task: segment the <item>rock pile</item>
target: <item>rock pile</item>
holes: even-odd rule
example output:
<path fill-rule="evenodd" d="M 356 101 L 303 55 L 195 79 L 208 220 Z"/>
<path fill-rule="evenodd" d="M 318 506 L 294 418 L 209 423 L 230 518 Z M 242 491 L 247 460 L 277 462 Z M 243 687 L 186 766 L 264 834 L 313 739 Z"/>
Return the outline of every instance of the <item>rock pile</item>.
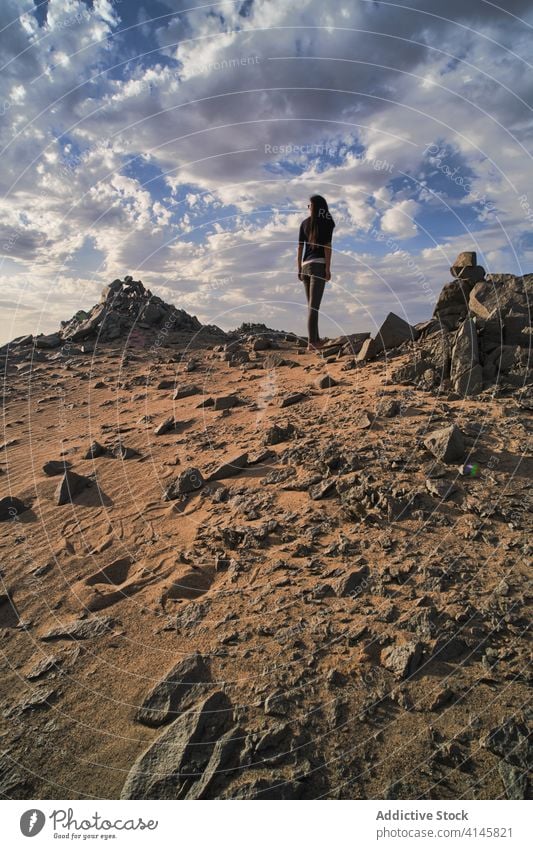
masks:
<path fill-rule="evenodd" d="M 76 316 L 68 322 L 63 324 L 61 335 L 64 340 L 80 341 L 90 337 L 96 337 L 102 341 L 110 341 L 128 334 L 135 327 L 145 330 L 164 328 L 167 333 L 183 331 L 196 333 L 203 327 L 197 318 L 188 314 L 184 311 L 166 303 L 146 289 L 140 281 L 134 281 L 131 276 L 126 276 L 123 280 L 117 279 L 103 289 L 99 305 L 95 305 L 87 316 L 80 319 Z"/>
<path fill-rule="evenodd" d="M 413 362 L 393 373 L 393 380 L 424 385 L 428 388 L 448 388 L 462 397 L 473 396 L 496 383 L 519 387 L 530 383 L 533 376 L 530 361 L 532 322 L 533 275 L 517 276 L 509 274 L 485 274 L 484 269 L 478 265 L 475 252 L 460 253 L 451 270 L 455 279 L 443 287 L 437 302 L 432 320 L 418 327 L 420 340 L 412 346 Z"/>
<path fill-rule="evenodd" d="M 88 313 L 80 309 L 69 321 L 61 322 L 61 329 L 55 333 L 15 340 L 19 344 L 32 344 L 39 349 L 55 349 L 66 343 L 95 342 L 99 343 L 129 338 L 132 331 L 141 330 L 147 337 L 158 335 L 162 337 L 162 344 L 176 342 L 183 333 L 190 334 L 202 333 L 202 339 L 207 335 L 225 339 L 226 333 L 214 325 L 202 325 L 198 319 L 185 311 L 165 302 L 143 286 L 142 281 L 136 281 L 129 275 L 122 280 L 116 279 L 103 289 L 100 301 Z"/>

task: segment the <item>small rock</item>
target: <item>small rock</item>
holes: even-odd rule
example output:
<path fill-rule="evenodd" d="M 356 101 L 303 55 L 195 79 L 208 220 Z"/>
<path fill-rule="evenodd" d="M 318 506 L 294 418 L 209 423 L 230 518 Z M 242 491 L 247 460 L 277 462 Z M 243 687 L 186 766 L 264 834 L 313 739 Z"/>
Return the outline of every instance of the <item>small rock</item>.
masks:
<path fill-rule="evenodd" d="M 378 402 L 375 410 L 376 416 L 391 418 L 399 414 L 401 410 L 401 406 L 399 401 L 394 399 L 383 399 Z"/>
<path fill-rule="evenodd" d="M 94 459 L 101 456 L 105 455 L 107 453 L 107 449 L 98 442 L 94 440 L 90 445 L 85 454 L 83 459 Z"/>
<path fill-rule="evenodd" d="M 66 470 L 71 467 L 71 463 L 65 460 L 56 461 L 52 460 L 47 462 L 43 466 L 43 472 L 48 476 L 54 476 L 64 474 Z"/>
<path fill-rule="evenodd" d="M 319 389 L 325 389 L 332 388 L 339 385 L 338 381 L 329 375 L 327 374 L 322 376 L 315 382 L 315 386 Z"/>
<path fill-rule="evenodd" d="M 173 416 L 169 416 L 157 426 L 154 430 L 154 435 L 159 436 L 163 435 L 175 430 L 176 423 Z"/>
<path fill-rule="evenodd" d="M 194 467 L 190 467 L 182 472 L 167 488 L 163 496 L 164 500 L 175 500 L 182 496 L 196 491 L 202 488 L 204 484 L 204 479 L 200 471 Z"/>
<path fill-rule="evenodd" d="M 270 427 L 265 434 L 263 439 L 264 445 L 275 445 L 288 440 L 296 434 L 296 429 L 292 423 L 289 422 L 284 425 L 275 424 Z"/>
<path fill-rule="evenodd" d="M 403 679 L 409 677 L 415 672 L 419 665 L 422 657 L 423 647 L 420 642 L 409 642 L 399 646 L 394 646 L 384 649 L 381 654 L 381 661 L 382 665 L 398 677 Z"/>
<path fill-rule="evenodd" d="M 0 521 L 16 520 L 17 516 L 29 509 L 20 499 L 12 496 L 6 496 L 0 499 Z"/>
<path fill-rule="evenodd" d="M 123 444 L 121 440 L 117 440 L 109 449 L 109 453 L 115 458 L 124 460 L 133 458 L 139 456 L 139 454 L 134 448 L 128 447 Z"/>
<path fill-rule="evenodd" d="M 453 482 L 440 479 L 427 478 L 425 482 L 428 492 L 441 500 L 447 500 L 458 488 Z"/>
<path fill-rule="evenodd" d="M 445 463 L 451 463 L 455 461 L 460 461 L 464 458 L 465 450 L 465 446 L 463 434 L 456 424 L 438 430 L 431 433 L 425 438 L 424 443 L 425 447 L 439 460 Z"/>
<path fill-rule="evenodd" d="M 314 485 L 310 486 L 308 491 L 310 496 L 314 500 L 321 500 L 332 494 L 336 489 L 336 482 L 334 478 L 321 481 Z"/>
<path fill-rule="evenodd" d="M 369 571 L 368 566 L 364 565 L 359 569 L 352 570 L 338 581 L 336 587 L 336 593 L 338 597 L 346 597 L 359 595 L 368 583 Z"/>
<path fill-rule="evenodd" d="M 213 408 L 216 411 L 229 409 L 240 404 L 241 402 L 237 396 L 233 395 L 229 395 L 227 396 L 220 396 L 214 399 L 214 403 Z"/>
<path fill-rule="evenodd" d="M 73 498 L 92 485 L 92 481 L 86 477 L 69 470 L 67 470 L 64 475 L 57 488 L 55 494 L 56 504 L 59 506 L 72 502 Z"/>
<path fill-rule="evenodd" d="M 295 392 L 287 395 L 282 398 L 280 402 L 280 407 L 283 408 L 290 406 L 299 402 L 306 399 L 308 396 L 303 393 L 299 392 Z"/>
<path fill-rule="evenodd" d="M 202 390 L 196 385 L 187 385 L 185 386 L 177 387 L 172 400 L 176 400 L 198 394 L 201 394 Z"/>
<path fill-rule="evenodd" d="M 215 471 L 208 476 L 207 481 L 214 481 L 223 479 L 238 475 L 248 466 L 248 453 L 245 452 L 220 465 Z"/>

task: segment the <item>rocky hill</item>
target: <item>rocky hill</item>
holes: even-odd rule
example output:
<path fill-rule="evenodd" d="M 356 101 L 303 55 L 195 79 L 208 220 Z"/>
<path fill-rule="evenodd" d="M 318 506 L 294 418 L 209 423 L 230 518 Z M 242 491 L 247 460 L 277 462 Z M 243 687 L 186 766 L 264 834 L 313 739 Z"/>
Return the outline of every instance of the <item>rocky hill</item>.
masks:
<path fill-rule="evenodd" d="M 495 798 L 529 797 L 531 674 L 529 660 L 532 464 L 528 448 L 531 402 L 530 341 L 531 277 L 485 276 L 470 254 L 452 267 L 454 278 L 439 297 L 433 319 L 413 327 L 391 313 L 373 339 L 363 332 L 329 340 L 321 355 L 310 354 L 298 336 L 254 325 L 226 335 L 197 326 L 196 319 L 158 302 L 131 280 L 115 281 L 92 312 L 64 324 L 52 349 L 36 339 L 19 340 L 4 349 L 4 437 L 0 449 L 0 625 L 4 657 L 1 717 L 0 793 L 11 798 Z M 161 333 L 168 313 L 183 336 Z"/>
<path fill-rule="evenodd" d="M 127 345 L 130 341 L 138 342 L 139 335 L 148 346 L 155 341 L 158 346 L 187 342 L 191 344 L 193 336 L 195 345 L 212 341 L 213 337 L 225 338 L 226 334 L 215 325 L 202 325 L 197 318 L 155 296 L 143 286 L 142 281 L 135 281 L 128 275 L 123 280 L 117 279 L 103 289 L 100 302 L 87 313 L 81 310 L 68 321 L 62 322 L 60 330 L 55 333 L 19 338 L 10 344 L 23 345 L 32 344 L 38 349 L 53 349 L 83 342 L 86 352 L 97 344 L 120 340 Z"/>

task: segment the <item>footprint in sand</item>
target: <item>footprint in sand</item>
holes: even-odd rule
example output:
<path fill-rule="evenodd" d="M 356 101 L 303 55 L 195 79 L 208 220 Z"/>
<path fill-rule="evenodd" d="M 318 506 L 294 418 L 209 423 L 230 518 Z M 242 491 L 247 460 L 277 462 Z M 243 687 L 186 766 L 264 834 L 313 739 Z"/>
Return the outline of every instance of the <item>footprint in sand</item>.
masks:
<path fill-rule="evenodd" d="M 114 605 L 126 598 L 133 596 L 150 584 L 168 576 L 169 571 L 161 572 L 147 569 L 128 556 L 114 561 L 91 575 L 74 588 L 73 592 L 77 600 L 82 603 L 84 609 L 94 612 Z M 114 589 L 105 589 L 111 585 Z"/>
<path fill-rule="evenodd" d="M 188 569 L 178 576 L 173 579 L 171 583 L 164 588 L 160 598 L 160 603 L 164 611 L 168 601 L 187 600 L 193 600 L 206 593 L 210 588 L 213 582 L 213 573 L 209 570 L 197 568 L 198 569 Z"/>

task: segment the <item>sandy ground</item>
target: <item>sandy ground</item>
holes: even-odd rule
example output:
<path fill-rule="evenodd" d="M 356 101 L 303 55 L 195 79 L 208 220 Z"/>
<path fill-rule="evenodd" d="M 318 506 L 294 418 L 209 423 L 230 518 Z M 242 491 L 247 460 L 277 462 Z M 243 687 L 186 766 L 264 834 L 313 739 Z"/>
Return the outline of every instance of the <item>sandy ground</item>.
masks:
<path fill-rule="evenodd" d="M 282 353 L 296 365 L 262 368 L 267 351 L 255 354 L 257 368 L 242 370 L 223 361 L 218 352 L 177 346 L 154 354 L 137 348 L 124 360 L 118 346 L 107 345 L 94 355 L 45 353 L 40 360 L 25 354 L 9 356 L 4 391 L 4 424 L 0 457 L 0 496 L 17 496 L 31 509 L 0 525 L 2 592 L 0 630 L 2 657 L 0 791 L 8 798 L 118 798 L 133 762 L 162 731 L 135 721 L 135 712 L 153 686 L 181 659 L 199 651 L 209 661 L 212 681 L 230 697 L 237 721 L 251 739 L 270 730 L 281 731 L 277 754 L 261 764 L 244 760 L 211 792 L 218 796 L 329 798 L 495 798 L 529 793 L 522 768 L 487 746 L 487 734 L 504 723 L 528 720 L 528 505 L 531 500 L 531 462 L 526 459 L 528 417 L 510 394 L 462 401 L 391 383 L 390 372 L 402 359 L 344 370 L 347 357 L 327 362 L 288 343 Z M 463 478 L 452 463 L 440 473 L 459 488 L 446 501 L 428 491 L 426 481 L 436 463 L 422 443 L 425 433 L 454 422 L 463 430 L 477 473 Z M 236 476 L 207 485 L 181 500 L 163 501 L 164 489 L 184 470 L 194 466 L 206 477 L 218 464 L 246 451 L 252 464 Z M 370 493 L 359 516 L 347 513 L 336 490 L 317 501 L 309 495 L 309 480 L 337 478 L 368 484 Z M 60 507 L 54 494 L 61 478 L 43 473 L 46 461 L 64 459 L 94 484 Z M 106 620 L 110 630 L 86 639 L 42 640 L 53 629 L 96 617 Z M 109 446 L 118 436 L 137 456 L 82 459 L 93 440 Z M 270 426 L 289 422 L 297 428 L 294 437 L 266 449 L 263 441 Z M 237 393 L 243 404 L 221 412 L 199 406 L 203 399 Z M 163 379 L 199 386 L 201 393 L 173 401 L 173 390 L 156 388 Z M 402 671 L 391 649 L 416 645 L 416 669 Z M 338 588 L 346 574 L 366 569 L 362 587 L 344 596 Z M 336 449 L 351 455 L 352 471 L 326 466 Z M 180 423 L 172 432 L 156 437 L 154 428 L 171 414 Z M 281 409 L 280 398 L 295 390 L 309 393 L 301 402 Z M 382 507 L 388 498 L 410 506 L 398 518 Z M 378 403 L 398 399 L 399 413 L 382 416 Z M 339 383 L 331 389 L 317 389 L 316 380 L 327 373 Z M 280 693 L 280 706 L 272 712 L 268 698 Z"/>

